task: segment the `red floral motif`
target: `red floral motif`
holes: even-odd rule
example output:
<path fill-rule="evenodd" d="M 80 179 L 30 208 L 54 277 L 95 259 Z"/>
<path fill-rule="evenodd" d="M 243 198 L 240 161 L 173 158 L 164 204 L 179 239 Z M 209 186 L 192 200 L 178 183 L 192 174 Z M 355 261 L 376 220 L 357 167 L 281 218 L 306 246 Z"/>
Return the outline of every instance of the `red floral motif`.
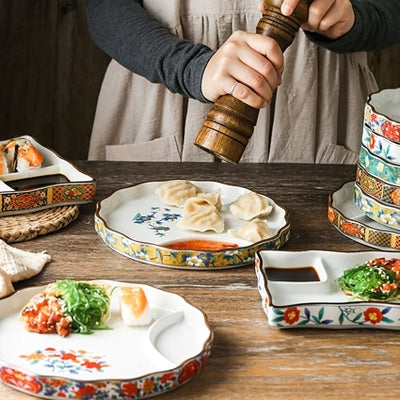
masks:
<path fill-rule="evenodd" d="M 89 385 L 85 385 L 79 388 L 76 391 L 77 398 L 88 398 L 92 397 L 95 393 L 97 389 L 96 386 L 88 384 Z"/>
<path fill-rule="evenodd" d="M 341 228 L 343 232 L 353 236 L 361 236 L 362 231 L 360 227 L 352 223 L 348 222 L 342 222 L 341 227 Z"/>
<path fill-rule="evenodd" d="M 75 354 L 71 353 L 63 353 L 60 358 L 63 360 L 70 360 L 76 362 L 77 360 L 77 358 Z"/>
<path fill-rule="evenodd" d="M 328 218 L 329 222 L 333 223 L 333 222 L 335 218 L 336 214 L 332 208 L 328 208 Z"/>
<path fill-rule="evenodd" d="M 42 204 L 43 200 L 41 196 L 37 193 L 23 193 L 18 196 L 14 197 L 10 203 L 11 206 L 17 209 L 33 208 L 34 207 Z"/>
<path fill-rule="evenodd" d="M 100 363 L 87 360 L 85 360 L 80 364 L 83 366 L 87 368 L 88 369 L 95 369 L 100 370 L 105 366 L 100 364 Z"/>
<path fill-rule="evenodd" d="M 123 383 L 121 386 L 121 393 L 127 397 L 128 398 L 132 398 L 137 395 L 138 391 L 138 389 L 137 385 L 131 382 L 126 382 L 128 383 Z"/>
<path fill-rule="evenodd" d="M 391 140 L 398 142 L 400 141 L 400 127 L 399 125 L 395 125 L 388 121 L 386 121 L 382 126 L 382 132 L 385 137 Z"/>
<path fill-rule="evenodd" d="M 299 320 L 300 310 L 296 307 L 289 307 L 289 308 L 285 310 L 284 317 L 285 322 L 290 325 L 291 325 L 298 321 Z"/>
<path fill-rule="evenodd" d="M 364 312 L 364 317 L 365 321 L 371 322 L 373 325 L 377 324 L 381 322 L 383 318 L 383 315 L 379 308 L 374 307 L 370 307 L 365 311 Z"/>
<path fill-rule="evenodd" d="M 196 374 L 199 369 L 199 366 L 195 360 L 191 361 L 184 366 L 182 371 L 178 378 L 179 382 L 181 383 L 191 378 Z"/>
<path fill-rule="evenodd" d="M 39 393 L 43 386 L 34 378 L 11 368 L 4 368 L 0 370 L 0 380 L 7 384 L 21 388 L 32 393 Z"/>
<path fill-rule="evenodd" d="M 162 375 L 161 379 L 161 383 L 164 384 L 169 381 L 172 381 L 174 379 L 175 373 L 171 372 L 172 373 L 166 373 Z"/>
<path fill-rule="evenodd" d="M 370 135 L 369 148 L 372 150 L 375 146 L 376 140 L 374 135 Z"/>

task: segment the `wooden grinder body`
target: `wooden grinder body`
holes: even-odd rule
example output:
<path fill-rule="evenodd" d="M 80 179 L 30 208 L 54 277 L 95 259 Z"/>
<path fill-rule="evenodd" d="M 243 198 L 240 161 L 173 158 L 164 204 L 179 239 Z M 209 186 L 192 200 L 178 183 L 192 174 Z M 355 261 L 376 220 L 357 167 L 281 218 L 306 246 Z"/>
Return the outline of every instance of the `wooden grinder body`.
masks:
<path fill-rule="evenodd" d="M 244 103 L 231 95 L 225 95 L 218 98 L 213 107 L 209 112 L 195 140 L 195 145 L 223 160 L 231 162 L 238 163 L 243 153 L 252 134 L 258 118 L 259 110 Z M 312 0 L 301 0 L 292 15 L 288 17 L 281 14 L 280 9 L 283 0 L 264 0 L 264 5 L 265 11 L 257 25 L 256 29 L 256 33 L 271 37 L 275 39 L 283 51 L 292 43 L 297 32 L 301 24 L 307 21 L 308 13 L 308 8 Z"/>

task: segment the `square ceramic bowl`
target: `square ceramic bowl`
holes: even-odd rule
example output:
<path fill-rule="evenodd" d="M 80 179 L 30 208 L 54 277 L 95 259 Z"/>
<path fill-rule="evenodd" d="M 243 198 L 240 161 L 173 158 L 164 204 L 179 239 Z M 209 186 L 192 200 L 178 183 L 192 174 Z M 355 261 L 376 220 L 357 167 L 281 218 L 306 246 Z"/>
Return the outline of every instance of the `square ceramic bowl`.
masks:
<path fill-rule="evenodd" d="M 382 257 L 390 259 L 400 257 L 400 252 L 369 251 L 365 252 L 338 252 L 311 250 L 294 252 L 285 251 L 267 250 L 256 253 L 255 269 L 258 281 L 258 288 L 262 301 L 262 306 L 270 326 L 281 328 L 332 328 L 336 329 L 351 328 L 369 328 L 400 329 L 400 301 L 367 301 L 353 298 L 342 291 L 338 283 L 338 279 L 346 269 L 352 268 L 369 260 Z"/>
<path fill-rule="evenodd" d="M 86 174 L 51 150 L 43 146 L 30 136 L 25 135 L 17 137 L 30 140 L 34 147 L 40 152 L 43 157 L 43 161 L 40 168 L 29 168 L 23 171 L 8 173 L 0 175 L 0 216 L 20 214 L 36 211 L 52 207 L 70 205 L 76 205 L 90 202 L 93 200 L 96 190 L 96 182 L 94 178 Z M 0 141 L 0 146 L 8 141 Z"/>

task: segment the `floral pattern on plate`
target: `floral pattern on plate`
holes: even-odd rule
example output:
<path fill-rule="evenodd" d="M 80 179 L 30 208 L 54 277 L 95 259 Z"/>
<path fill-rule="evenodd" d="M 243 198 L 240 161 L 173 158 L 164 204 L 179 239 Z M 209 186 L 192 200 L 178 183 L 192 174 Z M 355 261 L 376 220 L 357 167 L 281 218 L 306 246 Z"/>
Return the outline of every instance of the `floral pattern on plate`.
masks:
<path fill-rule="evenodd" d="M 354 328 L 400 329 L 400 301 L 374 302 L 363 301 L 344 294 L 336 282 L 345 269 L 378 257 L 400 258 L 400 253 L 371 251 L 346 253 L 325 251 L 309 250 L 310 251 L 288 252 L 277 251 L 257 252 L 255 270 L 258 282 L 258 289 L 261 297 L 262 307 L 267 316 L 269 325 L 280 328 L 333 328 L 337 329 Z M 316 266 L 321 277 L 319 282 L 306 282 L 278 281 L 269 280 L 266 270 L 270 267 L 285 269 L 306 266 Z"/>
<path fill-rule="evenodd" d="M 175 222 L 182 217 L 183 209 L 176 207 L 168 207 L 155 195 L 155 190 L 165 182 L 149 182 L 119 190 L 97 203 L 95 215 L 95 230 L 109 247 L 123 255 L 141 262 L 167 267 L 187 269 L 218 269 L 245 266 L 253 263 L 255 251 L 260 250 L 277 249 L 283 246 L 289 238 L 290 228 L 287 210 L 268 197 L 273 210 L 266 218 L 271 231 L 271 237 L 255 243 L 235 239 L 226 233 L 219 234 L 207 232 L 203 233 L 180 229 Z M 244 221 L 237 220 L 227 211 L 230 203 L 249 190 L 244 188 L 213 182 L 192 182 L 197 186 L 201 188 L 206 192 L 215 192 L 220 191 L 222 195 L 222 212 L 229 228 L 238 228 Z M 233 243 L 234 247 L 211 251 L 175 249 L 169 248 L 167 244 L 187 239 L 201 239 L 212 240 L 223 243 Z"/>
<path fill-rule="evenodd" d="M 361 146 L 359 158 L 359 164 L 365 169 L 372 175 L 382 180 L 387 183 L 396 185 L 400 185 L 400 166 L 395 165 L 388 162 L 370 153 L 366 147 Z"/>
<path fill-rule="evenodd" d="M 356 182 L 362 190 L 378 200 L 390 205 L 400 206 L 400 188 L 396 186 L 388 184 L 376 178 L 371 175 L 363 168 L 359 165 L 357 165 L 356 176 Z"/>
<path fill-rule="evenodd" d="M 152 323 L 145 327 L 128 327 L 123 323 L 120 313 L 117 290 L 112 291 L 109 324 L 110 329 L 97 331 L 90 335 L 72 334 L 66 338 L 53 334 L 39 334 L 27 331 L 18 320 L 20 310 L 33 295 L 44 289 L 44 286 L 24 289 L 0 301 L 0 382 L 19 390 L 46 399 L 102 400 L 109 399 L 119 400 L 148 398 L 175 389 L 186 383 L 202 370 L 210 354 L 213 341 L 213 334 L 205 314 L 185 301 L 181 296 L 145 285 L 140 285 L 146 293 L 152 315 Z M 112 281 L 97 281 L 115 287 L 129 285 L 139 285 Z"/>
<path fill-rule="evenodd" d="M 384 205 L 379 202 L 371 197 L 367 196 L 359 187 L 357 183 L 354 186 L 354 199 L 355 203 L 359 208 L 362 212 L 370 218 L 382 224 L 392 226 L 393 228 L 400 229 L 400 208 L 396 208 Z"/>

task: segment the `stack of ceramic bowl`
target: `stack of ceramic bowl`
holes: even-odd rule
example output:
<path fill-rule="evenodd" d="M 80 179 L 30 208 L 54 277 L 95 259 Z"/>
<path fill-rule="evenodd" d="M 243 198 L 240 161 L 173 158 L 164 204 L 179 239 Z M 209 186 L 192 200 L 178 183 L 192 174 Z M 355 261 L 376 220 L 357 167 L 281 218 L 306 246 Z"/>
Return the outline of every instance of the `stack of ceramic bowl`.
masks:
<path fill-rule="evenodd" d="M 400 88 L 396 89 L 387 89 L 374 93 L 369 96 L 365 106 L 362 142 L 357 168 L 354 192 L 355 203 L 365 215 L 382 224 L 395 228 L 400 228 Z"/>

